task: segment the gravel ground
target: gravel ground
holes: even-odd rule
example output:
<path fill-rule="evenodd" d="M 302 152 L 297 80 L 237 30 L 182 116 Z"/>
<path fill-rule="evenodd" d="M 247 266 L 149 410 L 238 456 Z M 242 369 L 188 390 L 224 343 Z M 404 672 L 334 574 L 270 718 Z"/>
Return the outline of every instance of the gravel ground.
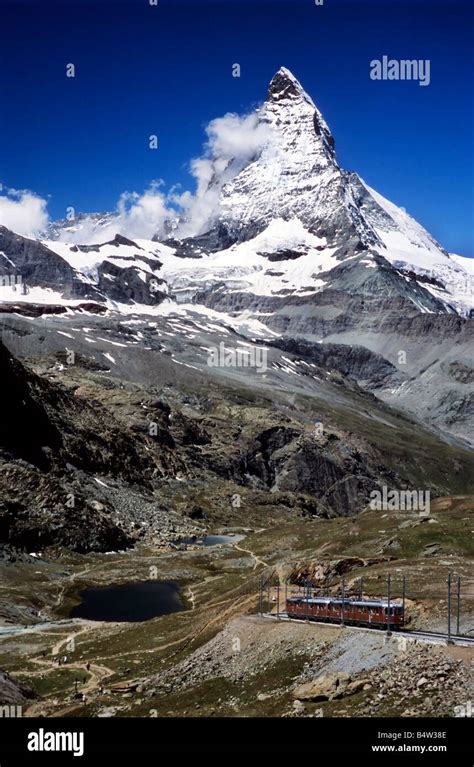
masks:
<path fill-rule="evenodd" d="M 296 688 L 303 684 L 339 674 L 353 680 L 352 690 L 359 694 L 340 692 L 329 698 L 331 705 L 329 716 L 456 716 L 457 707 L 472 699 L 472 650 L 465 648 L 437 646 L 417 641 L 406 641 L 395 635 L 391 637 L 351 629 L 270 621 L 256 616 L 233 618 L 220 633 L 176 666 L 145 682 L 145 687 L 151 684 L 158 694 L 189 689 L 207 680 L 222 678 L 235 682 L 258 676 L 266 671 L 274 682 L 273 697 L 279 697 L 286 693 L 293 694 Z M 283 716 L 315 716 L 313 705 L 296 701 L 280 711 Z M 300 671 L 289 681 L 278 678 L 278 668 L 290 659 L 301 662 Z M 273 698 L 266 688 L 265 694 L 257 696 L 261 701 Z M 238 701 L 231 704 L 238 710 Z"/>

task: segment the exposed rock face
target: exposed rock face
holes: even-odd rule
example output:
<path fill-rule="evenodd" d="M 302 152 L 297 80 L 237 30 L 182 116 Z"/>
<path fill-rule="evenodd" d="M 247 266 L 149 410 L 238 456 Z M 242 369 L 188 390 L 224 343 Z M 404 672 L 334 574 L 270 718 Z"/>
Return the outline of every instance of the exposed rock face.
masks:
<path fill-rule="evenodd" d="M 27 301 L 28 292 L 37 286 L 51 291 L 51 299 L 86 299 L 100 302 L 113 301 L 127 304 L 138 303 L 151 306 L 161 303 L 167 293 L 165 282 L 157 275 L 162 265 L 153 252 L 146 252 L 134 242 L 118 234 L 113 240 L 99 245 L 68 245 L 51 242 L 45 243 L 26 238 L 0 226 L 0 250 L 5 255 L 0 265 L 0 284 L 3 275 L 7 285 L 18 279 L 16 290 L 18 301 Z M 89 258 L 85 265 L 75 254 L 87 254 Z M 78 267 L 72 266 L 76 262 Z"/>
<path fill-rule="evenodd" d="M 356 451 L 352 455 L 340 444 L 335 443 L 322 448 L 310 442 L 303 441 L 292 450 L 275 451 L 270 462 L 275 474 L 274 488 L 282 492 L 302 492 L 312 496 L 317 496 L 318 511 L 324 516 L 329 516 L 347 513 L 353 504 L 359 505 L 361 497 L 367 497 L 368 488 L 374 485 L 374 476 L 366 476 L 371 471 Z"/>
<path fill-rule="evenodd" d="M 447 366 L 447 371 L 450 376 L 455 380 L 461 383 L 465 384 L 469 384 L 474 383 L 474 369 L 471 367 L 463 363 L 458 361 L 454 361 Z"/>
<path fill-rule="evenodd" d="M 61 484 L 55 476 L 45 477 L 25 469 L 11 467 L 7 466 L 2 467 L 2 499 L 0 503 L 0 542 L 5 541 L 16 548 L 36 552 L 51 546 L 62 546 L 81 553 L 126 549 L 134 541 L 113 519 L 112 508 L 99 508 L 76 490 L 74 494 L 74 505 L 70 507 L 66 504 L 72 500 L 66 486 Z M 21 491 L 16 493 L 11 491 L 16 487 L 21 487 Z"/>
<path fill-rule="evenodd" d="M 22 682 L 16 681 L 6 672 L 0 670 L 0 705 L 19 706 L 36 697 L 34 691 L 26 684 Z"/>
<path fill-rule="evenodd" d="M 398 370 L 381 355 L 374 353 L 363 347 L 354 345 L 348 346 L 329 343 L 316 345 L 304 340 L 297 340 L 290 338 L 282 338 L 272 342 L 275 346 L 293 353 L 306 360 L 314 362 L 323 369 L 335 369 L 345 376 L 356 380 L 359 384 L 372 390 L 387 385 L 400 385 L 405 378 Z"/>
<path fill-rule="evenodd" d="M 85 398 L 75 396 L 66 390 L 53 386 L 28 370 L 11 355 L 0 342 L 0 364 L 9 406 L 0 424 L 0 450 L 4 456 L 24 460 L 43 471 L 52 469 L 69 461 L 82 470 L 113 472 L 115 476 L 122 476 L 131 481 L 146 481 L 147 475 L 151 477 L 151 464 L 138 454 L 132 437 L 121 431 L 119 426 L 107 412 L 101 411 Z"/>
<path fill-rule="evenodd" d="M 109 473 L 128 482 L 140 482 L 145 487 L 156 468 L 146 454 L 109 414 L 82 399 L 39 378 L 14 359 L 4 346 L 0 343 L 0 366 L 5 401 L 8 405 L 0 422 L 0 518 L 0 542 L 34 551 L 52 545 L 62 545 L 78 551 L 100 551 L 127 547 L 133 540 L 115 520 L 110 508 L 98 509 L 83 493 L 77 472 Z"/>
<path fill-rule="evenodd" d="M 304 585 L 308 581 L 317 585 L 324 586 L 329 582 L 335 579 L 339 580 L 341 576 L 359 568 L 372 565 L 380 561 L 384 561 L 383 558 L 372 558 L 365 560 L 355 557 L 344 557 L 346 558 L 319 562 L 302 562 L 296 564 L 289 574 L 290 582 L 300 585 Z"/>
<path fill-rule="evenodd" d="M 297 686 L 292 692 L 294 698 L 301 701 L 321 702 L 339 699 L 356 693 L 362 690 L 367 681 L 363 679 L 358 679 L 352 682 L 350 674 L 343 672 L 333 672 L 319 677 L 312 681 Z"/>
<path fill-rule="evenodd" d="M 38 241 L 13 233 L 4 226 L 0 226 L 0 249 L 5 257 L 0 264 L 0 275 L 17 275 L 29 286 L 38 286 L 54 290 L 60 289 L 65 296 L 71 298 L 83 298 L 101 300 L 100 292 L 91 285 L 85 282 L 81 275 L 56 253 Z M 18 299 L 21 300 L 22 287 L 18 286 Z"/>
<path fill-rule="evenodd" d="M 0 450 L 13 457 L 22 459 L 44 469 L 50 466 L 48 451 L 59 449 L 62 443 L 61 435 L 57 428 L 51 423 L 41 402 L 34 398 L 32 394 L 35 384 L 39 383 L 33 376 L 29 376 L 21 364 L 13 358 L 4 345 L 0 342 L 0 367 L 2 383 L 2 398 L 5 404 L 0 424 Z"/>
<path fill-rule="evenodd" d="M 128 303 L 133 302 L 146 305 L 154 305 L 159 303 L 166 295 L 165 291 L 159 290 L 158 285 L 164 285 L 164 281 L 155 277 L 148 276 L 148 282 L 144 282 L 135 266 L 120 267 L 106 260 L 99 265 L 98 270 L 99 278 L 98 287 L 110 300 Z M 153 290 L 149 290 L 152 279 Z"/>

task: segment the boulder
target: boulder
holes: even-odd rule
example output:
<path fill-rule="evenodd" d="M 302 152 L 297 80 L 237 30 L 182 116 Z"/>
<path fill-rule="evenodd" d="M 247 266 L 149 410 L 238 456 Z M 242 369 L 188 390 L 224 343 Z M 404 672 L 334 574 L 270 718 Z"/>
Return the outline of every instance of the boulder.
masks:
<path fill-rule="evenodd" d="M 349 674 L 344 672 L 331 672 L 316 679 L 298 686 L 293 690 L 292 695 L 296 700 L 316 702 L 333 700 L 343 695 L 351 682 L 351 678 Z"/>

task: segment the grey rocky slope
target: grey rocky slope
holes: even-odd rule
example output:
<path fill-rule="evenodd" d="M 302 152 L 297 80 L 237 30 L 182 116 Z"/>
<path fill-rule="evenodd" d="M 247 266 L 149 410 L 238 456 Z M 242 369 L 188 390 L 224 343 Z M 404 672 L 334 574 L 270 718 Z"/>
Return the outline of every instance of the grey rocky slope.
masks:
<path fill-rule="evenodd" d="M 19 706 L 20 710 L 23 705 L 29 704 L 31 699 L 36 697 L 34 691 L 26 684 L 13 679 L 8 673 L 0 670 L 0 706 Z M 16 713 L 11 716 L 18 715 Z"/>
<path fill-rule="evenodd" d="M 205 348 L 229 341 L 229 329 L 212 324 L 204 331 L 201 316 L 183 324 L 182 318 L 140 319 L 83 314 L 43 316 L 40 324 L 12 314 L 4 318 L 3 337 L 7 346 L 29 362 L 23 365 L 2 346 L 0 352 L 3 385 L 9 408 L 0 428 L 0 538 L 3 543 L 33 551 L 57 544 L 81 551 L 101 551 L 133 545 L 136 541 L 170 542 L 213 521 L 243 523 L 254 508 L 266 507 L 291 514 L 327 517 L 356 514 L 365 508 L 373 489 L 384 487 L 431 490 L 432 495 L 466 493 L 472 491 L 472 453 L 453 442 L 436 436 L 378 400 L 360 387 L 357 378 L 376 387 L 390 379 L 396 385 L 398 374 L 375 355 L 353 349 L 352 370 L 348 370 L 343 356 L 328 371 L 328 359 L 299 347 L 294 351 L 270 346 L 265 374 L 248 369 L 208 367 Z M 232 507 L 230 500 L 235 495 L 246 497 L 245 505 Z M 235 333 L 231 343 L 249 343 Z"/>

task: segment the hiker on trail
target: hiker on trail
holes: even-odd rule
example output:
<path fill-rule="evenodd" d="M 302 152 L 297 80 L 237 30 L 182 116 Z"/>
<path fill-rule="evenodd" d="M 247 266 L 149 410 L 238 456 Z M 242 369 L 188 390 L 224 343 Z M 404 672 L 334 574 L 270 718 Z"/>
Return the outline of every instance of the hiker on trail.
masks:
<path fill-rule="evenodd" d="M 86 670 L 89 671 L 90 669 L 90 663 L 89 661 L 86 665 Z"/>

